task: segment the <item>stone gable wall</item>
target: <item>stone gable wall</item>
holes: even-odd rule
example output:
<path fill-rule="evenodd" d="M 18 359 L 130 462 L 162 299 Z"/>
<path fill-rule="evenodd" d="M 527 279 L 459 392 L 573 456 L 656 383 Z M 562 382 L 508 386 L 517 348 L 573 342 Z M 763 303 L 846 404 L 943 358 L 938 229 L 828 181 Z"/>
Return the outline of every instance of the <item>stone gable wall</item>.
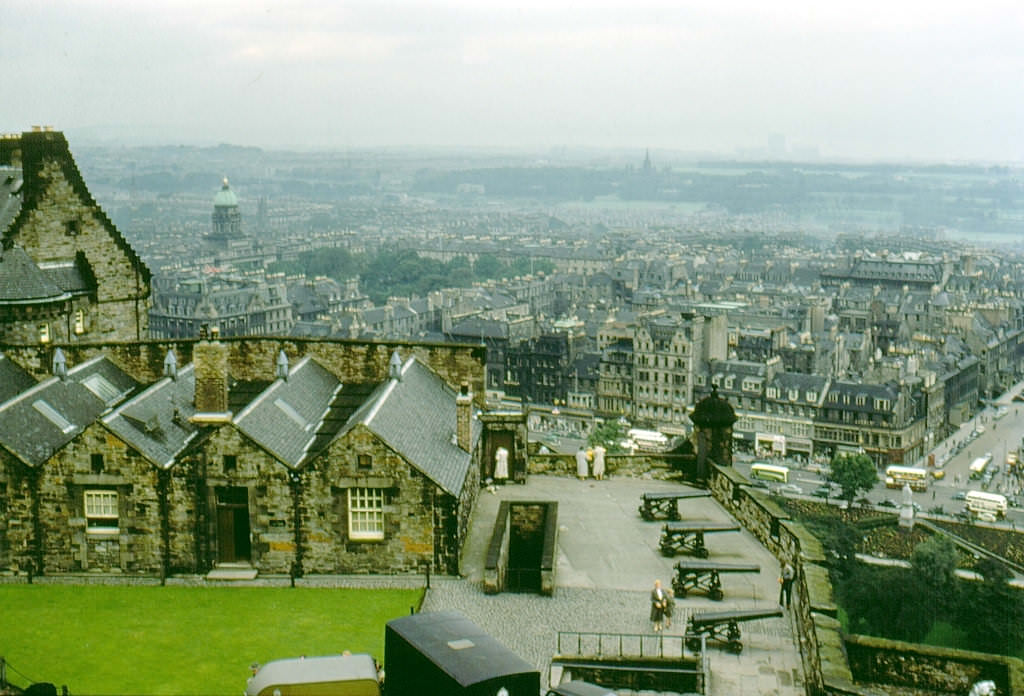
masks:
<path fill-rule="evenodd" d="M 204 444 L 202 450 L 206 462 L 205 477 L 207 517 L 206 530 L 199 530 L 211 541 L 206 564 L 212 567 L 218 560 L 217 487 L 237 487 L 247 489 L 251 545 L 251 564 L 263 574 L 289 574 L 296 551 L 293 519 L 293 503 L 289 480 L 290 470 L 229 423 L 218 428 Z M 225 467 L 225 455 L 235 458 L 235 469 L 231 470 Z"/>

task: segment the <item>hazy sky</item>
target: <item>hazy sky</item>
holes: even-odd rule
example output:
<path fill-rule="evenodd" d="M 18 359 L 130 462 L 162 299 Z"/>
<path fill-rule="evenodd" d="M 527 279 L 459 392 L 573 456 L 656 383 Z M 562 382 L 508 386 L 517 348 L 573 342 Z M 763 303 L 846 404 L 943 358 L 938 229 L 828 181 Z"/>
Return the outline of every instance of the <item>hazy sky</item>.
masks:
<path fill-rule="evenodd" d="M 1024 0 L 655 0 L 651 1 L 487 0 L 292 0 L 279 2 L 223 0 L 1 0 L 0 5 L 0 57 L 3 68 L 0 131 L 18 131 L 44 123 L 77 137 L 125 133 L 163 143 L 231 143 L 264 147 L 344 147 L 420 145 L 548 148 L 555 146 L 619 147 L 728 153 L 762 147 L 780 155 L 815 148 L 823 155 L 876 159 L 1024 161 Z"/>

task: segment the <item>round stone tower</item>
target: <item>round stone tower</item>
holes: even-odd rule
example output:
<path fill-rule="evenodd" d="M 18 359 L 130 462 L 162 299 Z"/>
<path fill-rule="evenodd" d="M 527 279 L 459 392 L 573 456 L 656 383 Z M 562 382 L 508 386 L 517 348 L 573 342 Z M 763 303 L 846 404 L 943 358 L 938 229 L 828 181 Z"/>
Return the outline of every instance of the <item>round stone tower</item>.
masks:
<path fill-rule="evenodd" d="M 695 433 L 697 448 L 697 482 L 707 482 L 709 469 L 709 461 L 722 466 L 732 466 L 732 427 L 737 418 L 734 410 L 727 400 L 718 396 L 717 387 L 713 385 L 711 394 L 697 403 L 690 417 L 695 426 Z"/>

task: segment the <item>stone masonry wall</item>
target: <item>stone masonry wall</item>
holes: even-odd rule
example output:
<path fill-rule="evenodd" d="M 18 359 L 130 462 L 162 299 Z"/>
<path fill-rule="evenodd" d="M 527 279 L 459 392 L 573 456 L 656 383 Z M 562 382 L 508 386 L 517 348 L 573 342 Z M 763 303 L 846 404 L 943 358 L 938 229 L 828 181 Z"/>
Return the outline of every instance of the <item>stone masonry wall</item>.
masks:
<path fill-rule="evenodd" d="M 229 374 L 237 380 L 274 380 L 277 355 L 283 349 L 292 365 L 309 354 L 344 383 L 379 383 L 387 379 L 390 355 L 397 350 L 403 360 L 414 354 L 435 371 L 454 389 L 467 381 L 476 400 L 484 396 L 483 367 L 485 347 L 456 344 L 437 344 L 289 338 L 223 337 L 219 340 L 228 347 Z M 153 383 L 162 377 L 163 363 L 168 351 L 174 349 L 179 367 L 192 362 L 197 339 L 62 345 L 70 368 L 98 355 L 104 355 L 141 383 Z M 54 346 L 0 345 L 7 356 L 39 378 L 49 374 Z"/>
<path fill-rule="evenodd" d="M 23 211 L 15 240 L 38 262 L 73 260 L 79 252 L 83 253 L 97 281 L 95 311 L 91 318 L 90 339 L 100 341 L 136 340 L 146 336 L 148 331 L 149 287 L 133 261 L 111 236 L 104 216 L 94 201 L 82 199 L 60 163 L 55 160 L 45 160 L 36 175 L 43 189 L 34 199 L 34 205 Z"/>
<path fill-rule="evenodd" d="M 306 572 L 323 573 L 385 573 L 422 572 L 427 566 L 447 571 L 448 559 L 435 557 L 437 532 L 434 524 L 444 516 L 438 510 L 449 509 L 453 514 L 455 501 L 412 467 L 365 426 L 358 425 L 329 447 L 327 453 L 314 461 L 306 481 L 308 499 L 320 510 L 331 510 L 330 515 L 309 521 L 309 547 L 304 564 Z M 386 490 L 384 513 L 384 539 L 377 541 L 349 540 L 346 490 L 352 487 L 381 488 Z"/>

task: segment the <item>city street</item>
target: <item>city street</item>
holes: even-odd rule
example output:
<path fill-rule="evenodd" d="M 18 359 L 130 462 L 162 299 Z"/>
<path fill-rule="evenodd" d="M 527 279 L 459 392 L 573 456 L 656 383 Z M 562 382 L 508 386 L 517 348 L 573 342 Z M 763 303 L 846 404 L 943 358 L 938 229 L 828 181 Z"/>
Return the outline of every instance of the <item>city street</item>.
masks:
<path fill-rule="evenodd" d="M 964 502 L 959 497 L 969 490 L 982 490 L 981 481 L 969 479 L 968 466 L 976 458 L 991 452 L 992 460 L 990 467 L 999 467 L 987 490 L 1024 502 L 1018 483 L 1009 478 L 1006 463 L 1006 453 L 1019 452 L 1024 436 L 1024 403 L 1013 401 L 1013 397 L 1024 390 L 1024 381 L 1017 384 L 964 424 L 954 433 L 931 450 L 938 468 L 945 472 L 942 479 L 930 481 L 928 491 L 913 492 L 913 499 L 923 513 L 940 506 L 944 514 L 951 515 L 963 510 Z M 795 460 L 771 458 L 768 462 L 787 466 L 791 469 L 789 486 L 781 491 L 788 495 L 810 495 L 826 483 L 824 474 L 818 473 L 816 465 L 802 465 Z M 879 482 L 864 496 L 874 504 L 899 503 L 902 491 L 885 487 L 883 467 L 879 472 Z M 1024 509 L 1011 504 L 1005 521 L 995 524 L 1013 527 L 1024 526 Z M 748 453 L 736 456 L 736 468 L 746 475 L 756 458 Z M 927 467 L 928 456 L 907 465 Z M 998 416 L 1001 405 L 1006 408 L 1004 415 Z M 800 488 L 800 494 L 792 486 Z"/>

